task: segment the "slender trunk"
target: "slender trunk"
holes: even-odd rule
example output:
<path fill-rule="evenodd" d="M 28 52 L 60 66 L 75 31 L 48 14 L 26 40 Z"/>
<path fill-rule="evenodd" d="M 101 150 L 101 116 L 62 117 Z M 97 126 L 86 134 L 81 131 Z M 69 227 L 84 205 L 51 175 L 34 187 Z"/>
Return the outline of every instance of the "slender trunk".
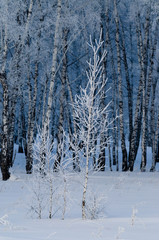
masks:
<path fill-rule="evenodd" d="M 159 112 L 158 114 L 157 123 L 155 132 L 154 136 L 153 145 L 152 160 L 152 164 L 151 171 L 155 171 L 156 159 L 157 159 L 158 149 L 159 134 Z"/>
<path fill-rule="evenodd" d="M 63 132 L 64 114 L 64 105 L 66 101 L 66 87 L 67 69 L 67 46 L 68 28 L 64 29 L 64 33 L 63 50 L 63 55 L 64 53 L 63 61 L 63 65 L 61 79 L 62 86 L 61 87 L 60 104 L 60 110 L 59 123 L 58 127 L 57 142 L 58 142 L 57 149 L 57 159 L 55 161 L 54 167 L 54 171 L 57 171 L 61 161 L 62 149 Z"/>
<path fill-rule="evenodd" d="M 47 88 L 49 79 L 47 74 L 46 73 L 45 87 L 44 87 L 43 102 L 42 117 L 42 129 L 44 129 L 44 125 L 45 117 L 46 109 L 47 95 Z"/>
<path fill-rule="evenodd" d="M 31 132 L 30 134 L 31 124 L 31 112 L 32 114 L 31 110 L 33 109 L 31 107 L 32 103 L 31 105 L 32 101 L 32 89 L 30 77 L 30 67 L 28 70 L 28 99 L 29 103 L 28 116 L 28 120 L 27 135 L 27 149 L 26 164 L 26 171 L 27 173 L 31 173 L 32 167 L 30 152 L 30 136 Z"/>
<path fill-rule="evenodd" d="M 52 107 L 53 97 L 53 92 L 55 83 L 56 71 L 57 63 L 58 47 L 60 39 L 59 29 L 60 27 L 61 9 L 62 4 L 61 1 L 62 0 L 58 0 L 57 7 L 57 14 L 55 30 L 54 41 L 54 45 L 52 61 L 51 78 L 50 84 L 48 97 L 47 104 L 47 108 L 45 118 L 44 124 L 45 132 L 47 133 L 49 130 L 49 126 L 51 118 Z"/>
<path fill-rule="evenodd" d="M 77 148 L 78 144 L 77 133 L 77 128 L 75 120 L 75 115 L 74 110 L 72 107 L 72 112 L 73 130 L 74 136 L 71 137 L 71 141 L 75 147 L 73 150 L 73 170 L 78 171 L 80 171 L 79 161 L 78 150 Z M 71 87 L 69 81 L 68 77 L 67 79 L 66 77 L 66 81 L 69 95 L 71 103 L 72 106 L 74 101 L 73 99 L 73 96 Z"/>
<path fill-rule="evenodd" d="M 112 170 L 112 163 L 111 152 L 110 143 L 108 143 L 108 147 L 109 157 L 109 166 L 111 172 Z"/>
<path fill-rule="evenodd" d="M 139 141 L 140 137 L 141 114 L 142 108 L 141 109 L 142 103 L 143 84 L 143 79 L 144 77 L 143 72 L 144 74 L 143 61 L 143 44 L 141 30 L 141 25 L 139 19 L 140 16 L 139 15 L 136 21 L 137 21 L 136 27 L 137 39 L 138 56 L 138 60 L 141 68 L 140 77 L 140 79 L 137 94 L 137 98 L 135 112 L 134 119 L 134 123 L 132 135 L 131 140 L 130 138 L 131 144 L 131 148 L 129 154 L 129 170 L 132 171 L 133 171 L 134 164 L 136 156 L 136 154 L 138 150 L 138 146 L 137 141 Z"/>
<path fill-rule="evenodd" d="M 0 76 L 0 82 L 2 86 L 3 90 L 3 103 L 2 122 L 2 139 L 1 158 L 1 165 L 2 179 L 4 180 L 8 180 L 10 176 L 9 170 L 8 155 L 8 116 L 9 108 L 8 103 L 9 105 L 8 99 L 9 101 L 8 92 L 8 86 L 6 73 L 6 69 L 7 55 L 8 49 L 7 30 L 7 26 L 5 26 L 4 36 L 3 59 L 1 71 Z"/>
<path fill-rule="evenodd" d="M 108 41 L 108 45 L 110 49 L 111 59 L 112 75 L 113 78 L 112 83 L 112 115 L 113 121 L 112 138 L 112 151 L 113 165 L 116 165 L 117 161 L 116 154 L 116 139 L 118 128 L 116 125 L 117 125 L 116 113 L 117 109 L 117 103 L 116 99 L 118 94 L 117 93 L 117 76 L 115 66 L 113 52 L 112 43 L 110 39 L 109 26 L 109 19 L 108 14 L 107 12 L 106 16 L 107 30 Z"/>
<path fill-rule="evenodd" d="M 146 118 L 147 120 L 146 113 L 146 97 L 147 79 L 147 57 L 148 53 L 149 37 L 150 18 L 150 13 L 149 10 L 146 17 L 145 32 L 145 36 L 143 46 L 143 51 L 142 62 L 141 71 L 143 71 L 142 76 L 143 74 L 142 78 L 143 98 L 143 110 L 142 108 L 143 117 L 142 138 L 141 142 L 142 150 L 141 168 L 141 170 L 143 173 L 146 169 L 147 154 L 146 153 L 147 142 L 146 127 L 147 129 L 146 122 Z"/>
<path fill-rule="evenodd" d="M 155 171 L 156 162 L 155 149 L 155 100 L 156 90 L 157 82 L 157 78 L 156 78 L 153 83 L 152 86 L 152 90 L 151 105 L 150 116 L 151 114 L 151 134 L 152 150 L 152 165 L 150 170 L 151 172 Z"/>
<path fill-rule="evenodd" d="M 14 146 L 14 136 L 15 120 L 16 116 L 15 115 L 16 107 L 18 99 L 19 82 L 21 82 L 21 68 L 20 64 L 21 60 L 21 53 L 22 49 L 21 40 L 21 35 L 19 35 L 18 40 L 16 43 L 15 48 L 15 59 L 12 61 L 15 61 L 15 69 L 16 69 L 15 73 L 13 89 L 10 90 L 10 108 L 9 121 L 8 119 L 9 125 L 9 134 L 8 132 L 9 137 L 8 152 L 10 165 L 12 166 L 13 162 L 12 164 Z"/>
<path fill-rule="evenodd" d="M 49 205 L 49 219 L 53 218 L 52 217 L 53 203 L 53 180 L 51 175 L 49 171 L 49 176 L 50 174 L 49 179 L 49 188 L 50 192 Z"/>
<path fill-rule="evenodd" d="M 123 54 L 123 58 L 124 66 L 125 70 L 126 80 L 128 95 L 128 109 L 129 125 L 129 139 L 132 139 L 131 138 L 133 129 L 133 106 L 132 91 L 130 79 L 129 72 L 128 61 L 127 59 L 125 39 L 125 35 L 123 27 L 123 26 L 121 23 L 122 29 L 122 42 L 121 42 Z M 131 150 L 131 140 L 130 141 L 129 148 L 129 153 Z"/>
<path fill-rule="evenodd" d="M 37 44 L 37 54 L 35 64 L 35 70 L 33 80 L 34 78 L 34 86 L 33 99 L 31 99 L 32 93 L 31 83 L 30 76 L 30 57 L 28 52 L 28 73 L 29 89 L 29 101 L 30 99 L 29 106 L 29 113 L 28 130 L 27 149 L 26 166 L 26 170 L 27 174 L 31 174 L 32 173 L 33 155 L 33 151 L 34 133 L 35 128 L 36 112 L 37 95 L 38 87 L 38 73 L 39 75 L 38 68 L 38 64 L 40 52 L 40 47 L 41 29 L 41 19 L 39 19 L 40 23 L 40 28 L 39 26 L 38 32 L 37 39 L 38 37 Z M 32 10 L 33 4 L 33 1 L 31 1 L 30 4 L 29 11 L 33 11 Z M 30 37 L 28 32 L 28 48 L 30 48 Z M 31 12 L 28 15 L 28 21 L 30 21 L 31 15 L 30 17 Z M 39 1 L 39 8 L 41 8 L 41 5 Z M 27 33 L 28 31 L 27 27 L 26 25 Z"/>
<path fill-rule="evenodd" d="M 30 109 L 29 114 L 28 133 L 27 150 L 26 168 L 27 175 L 28 174 L 32 173 L 33 156 L 32 156 L 34 135 L 35 116 L 36 110 L 37 91 L 37 87 L 38 71 L 38 64 L 36 61 L 35 68 L 34 85 L 34 89 L 33 100 L 31 100 L 31 86 L 30 87 L 29 95 L 30 99 L 29 108 Z M 31 85 L 31 83 L 29 84 Z"/>
<path fill-rule="evenodd" d="M 116 27 L 116 39 L 117 57 L 117 63 L 118 77 L 119 95 L 119 110 L 120 128 L 120 136 L 121 140 L 122 158 L 122 171 L 127 171 L 128 168 L 127 163 L 127 153 L 125 139 L 124 127 L 124 123 L 123 100 L 122 80 L 121 71 L 121 55 L 120 50 L 119 33 L 119 19 L 117 9 L 117 4 L 116 0 L 114 0 L 115 19 Z"/>
<path fill-rule="evenodd" d="M 90 139 L 91 129 L 91 125 L 92 111 L 93 101 L 92 99 L 91 104 L 89 108 L 88 123 L 87 139 L 86 148 L 86 166 L 85 179 L 83 192 L 82 203 L 82 219 L 86 219 L 86 194 L 88 182 L 88 176 L 89 166 L 90 150 L 89 152 L 90 144 Z M 93 97 L 92 98 L 93 100 Z"/>
<path fill-rule="evenodd" d="M 106 135 L 104 131 L 100 134 L 100 152 L 98 162 L 98 166 L 97 166 L 100 171 L 105 171 L 106 157 L 105 151 L 106 145 L 105 143 Z M 105 93 L 101 99 L 101 108 L 104 109 L 105 105 L 104 101 L 105 97 L 104 98 Z M 102 117 L 102 118 L 104 122 L 105 116 L 105 115 L 104 113 Z M 105 73 L 103 76 L 103 80 L 105 80 Z"/>
<path fill-rule="evenodd" d="M 119 155 L 118 151 L 119 147 L 119 135 L 118 128 L 119 122 L 118 124 L 119 121 L 117 117 L 116 122 L 117 129 L 116 134 L 116 171 L 119 171 Z"/>
<path fill-rule="evenodd" d="M 105 158 L 106 160 L 105 147 L 106 147 L 104 143 L 105 141 L 105 137 L 103 133 L 100 139 L 101 143 L 100 141 L 100 154 L 99 155 L 97 169 L 98 167 L 99 171 L 105 171 L 105 161 L 106 163 Z"/>
<path fill-rule="evenodd" d="M 20 113 L 18 125 L 18 142 L 19 144 L 18 153 L 22 153 L 25 152 L 25 156 L 27 156 L 27 151 L 26 147 L 27 149 L 26 145 L 27 147 L 26 140 L 26 127 L 25 118 L 24 107 L 23 96 L 21 96 L 20 109 Z"/>
<path fill-rule="evenodd" d="M 105 171 L 106 157 L 105 151 L 106 145 L 105 143 L 106 135 L 104 131 L 100 134 L 100 152 L 98 162 L 98 167 L 100 171 Z M 105 22 L 105 17 L 106 15 L 106 20 L 108 24 L 109 22 L 108 10 L 106 10 L 106 14 L 105 15 L 101 14 L 101 33 L 102 41 L 106 44 L 102 45 L 101 52 L 101 57 L 104 51 L 104 48 L 107 49 L 109 42 L 109 36 L 108 27 L 107 25 L 106 34 L 106 38 L 104 42 L 104 30 L 103 26 Z M 103 81 L 102 84 L 106 81 L 107 75 L 107 58 L 105 57 L 102 64 L 103 65 L 102 78 Z M 105 91 L 106 93 L 105 87 L 101 93 L 101 96 L 102 94 L 100 105 L 101 105 L 101 109 L 104 109 L 105 107 Z M 103 114 L 102 116 L 103 122 L 105 118 L 105 114 Z M 103 6 L 104 8 L 104 5 Z"/>
<path fill-rule="evenodd" d="M 25 30 L 28 35 L 29 26 L 31 18 L 32 13 L 33 5 L 34 0 L 30 0 L 30 2 L 29 6 L 27 19 L 25 29 Z"/>
<path fill-rule="evenodd" d="M 39 127 L 41 124 L 41 120 L 42 112 L 43 106 L 42 108 L 43 104 L 44 90 L 44 86 L 42 85 L 41 84 L 40 95 L 37 101 L 39 102 L 39 106 L 37 107 L 36 116 L 36 122 Z M 37 132 L 37 127 L 36 129 L 36 134 Z"/>
<path fill-rule="evenodd" d="M 13 158 L 14 142 L 14 135 L 15 119 L 15 114 L 16 96 L 14 96 L 13 98 L 13 102 L 11 99 L 10 111 L 8 121 L 8 150 L 7 148 L 8 154 L 8 163 L 11 168 L 13 165 Z"/>
<path fill-rule="evenodd" d="M 3 89 L 3 106 L 2 123 L 2 133 L 3 131 L 2 140 L 1 158 L 1 165 L 2 179 L 4 180 L 8 180 L 10 176 L 9 169 L 8 154 L 8 87 L 6 81 L 6 75 L 4 74 L 2 75 L 1 73 L 0 77 L 0 81 L 2 85 Z"/>

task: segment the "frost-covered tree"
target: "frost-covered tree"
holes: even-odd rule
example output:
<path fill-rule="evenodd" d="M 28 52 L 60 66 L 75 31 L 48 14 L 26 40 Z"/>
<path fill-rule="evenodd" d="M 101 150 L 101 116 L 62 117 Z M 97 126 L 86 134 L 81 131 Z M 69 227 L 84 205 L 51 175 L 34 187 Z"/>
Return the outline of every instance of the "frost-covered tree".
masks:
<path fill-rule="evenodd" d="M 82 202 L 82 218 L 85 219 L 86 217 L 86 196 L 88 180 L 89 165 L 91 160 L 91 154 L 93 154 L 95 149 L 94 142 L 94 138 L 98 139 L 101 133 L 106 133 L 110 127 L 110 122 L 108 118 L 108 108 L 109 104 L 102 108 L 100 107 L 100 103 L 101 99 L 105 96 L 102 91 L 106 83 L 106 78 L 103 82 L 102 75 L 102 71 L 103 69 L 102 64 L 103 60 L 106 56 L 106 50 L 103 53 L 100 59 L 99 52 L 103 43 L 100 36 L 99 42 L 95 40 L 95 46 L 90 38 L 90 44 L 88 44 L 94 54 L 88 63 L 89 69 L 87 72 L 87 76 L 88 80 L 87 84 L 85 88 L 81 88 L 80 95 L 76 95 L 74 104 L 73 105 L 75 116 L 75 120 L 78 130 L 77 136 L 78 138 L 78 142 L 81 142 L 83 147 L 85 148 L 85 152 L 83 156 L 82 156 L 85 160 L 85 167 L 86 165 Z M 103 120 L 103 114 L 105 114 L 105 118 Z"/>

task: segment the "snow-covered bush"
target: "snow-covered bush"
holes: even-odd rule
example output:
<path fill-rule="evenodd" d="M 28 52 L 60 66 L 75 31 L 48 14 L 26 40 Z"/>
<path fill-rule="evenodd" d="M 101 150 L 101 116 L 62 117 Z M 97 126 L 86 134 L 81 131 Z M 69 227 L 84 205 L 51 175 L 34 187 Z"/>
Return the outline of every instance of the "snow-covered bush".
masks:
<path fill-rule="evenodd" d="M 50 135 L 46 135 L 43 130 L 39 130 L 33 146 L 33 157 L 34 161 L 33 165 L 33 169 L 32 186 L 31 186 L 33 197 L 32 196 L 31 210 L 38 215 L 38 218 L 42 218 L 43 214 L 48 216 L 51 219 L 55 214 L 60 213 L 62 219 L 64 219 L 66 211 L 68 190 L 67 189 L 67 183 L 69 176 L 69 168 L 71 160 L 68 153 L 63 153 L 68 149 L 64 148 L 65 141 L 69 142 L 67 137 L 64 133 L 64 138 L 61 144 L 61 148 L 63 152 L 61 156 L 66 156 L 61 158 L 61 165 L 58 166 L 58 171 L 53 171 L 54 161 L 55 163 L 56 157 L 55 148 L 54 143 Z"/>
<path fill-rule="evenodd" d="M 86 205 L 86 217 L 89 219 L 94 220 L 92 219 L 97 219 L 103 217 L 104 217 L 104 211 L 106 207 L 106 205 L 107 197 L 103 194 L 96 191 L 91 190 L 90 192 L 89 188 L 87 192 Z"/>

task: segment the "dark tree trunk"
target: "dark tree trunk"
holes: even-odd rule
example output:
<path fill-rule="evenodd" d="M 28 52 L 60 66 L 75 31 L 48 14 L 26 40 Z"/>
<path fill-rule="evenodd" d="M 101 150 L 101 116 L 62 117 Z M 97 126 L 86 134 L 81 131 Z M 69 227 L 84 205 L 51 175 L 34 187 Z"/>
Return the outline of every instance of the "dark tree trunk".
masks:
<path fill-rule="evenodd" d="M 8 163 L 11 168 L 13 165 L 13 159 L 14 143 L 14 136 L 15 120 L 15 109 L 16 101 L 14 100 L 12 101 L 11 102 L 11 107 L 10 105 L 11 111 L 9 115 L 8 122 L 8 151 L 7 149 L 8 153 Z M 14 98 L 16 97 L 15 95 Z"/>
<path fill-rule="evenodd" d="M 8 103 L 8 86 L 6 82 L 6 74 L 1 74 L 0 77 L 0 81 L 2 85 L 3 89 L 3 106 L 2 123 L 2 141 L 1 158 L 1 164 L 2 180 L 6 181 L 7 180 L 9 179 L 10 175 L 9 169 L 10 167 L 9 163 L 8 150 L 8 112 L 9 108 Z"/>
<path fill-rule="evenodd" d="M 63 150 L 62 152 L 64 146 L 63 137 L 65 136 L 63 136 L 64 112 L 64 105 L 66 102 L 66 87 L 67 69 L 67 44 L 68 30 L 66 27 L 63 32 L 64 36 L 63 45 L 63 65 L 61 77 L 61 84 L 62 82 L 61 88 L 60 105 L 60 110 L 59 123 L 57 137 L 57 144 L 58 142 L 57 149 L 57 157 L 54 164 L 54 171 L 58 171 L 58 168 L 60 165 L 63 152 Z"/>
<path fill-rule="evenodd" d="M 116 39 L 117 57 L 117 62 L 118 78 L 119 96 L 119 113 L 120 125 L 119 123 L 120 129 L 120 137 L 121 141 L 122 157 L 122 171 L 126 171 L 128 170 L 127 161 L 127 153 L 125 140 L 124 125 L 124 119 L 123 102 L 123 95 L 122 84 L 121 67 L 121 52 L 119 38 L 119 20 L 117 8 L 117 4 L 116 0 L 114 0 L 114 8 L 115 14 L 116 32 Z"/>

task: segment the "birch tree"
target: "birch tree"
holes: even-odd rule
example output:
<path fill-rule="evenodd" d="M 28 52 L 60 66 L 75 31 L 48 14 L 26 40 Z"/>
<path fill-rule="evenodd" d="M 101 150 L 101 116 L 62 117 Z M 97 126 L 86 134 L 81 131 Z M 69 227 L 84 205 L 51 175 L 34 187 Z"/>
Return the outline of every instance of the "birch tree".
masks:
<path fill-rule="evenodd" d="M 127 153 L 125 140 L 124 125 L 124 120 L 123 103 L 123 95 L 122 84 L 121 67 L 121 54 L 119 38 L 119 18 L 117 8 L 117 2 L 118 1 L 114 0 L 114 10 L 115 14 L 116 32 L 116 39 L 117 57 L 117 64 L 118 78 L 119 96 L 119 109 L 120 127 L 120 137 L 121 141 L 122 157 L 122 169 L 123 171 L 127 171 L 128 167 L 127 162 Z"/>
<path fill-rule="evenodd" d="M 141 68 L 142 74 L 142 79 L 143 99 L 143 105 L 142 109 L 143 119 L 142 136 L 142 156 L 141 167 L 141 171 L 145 171 L 146 163 L 147 159 L 146 154 L 146 112 L 147 114 L 146 108 L 147 110 L 146 102 L 146 98 L 147 80 L 146 76 L 147 70 L 147 58 L 149 42 L 149 35 L 150 17 L 150 12 L 148 9 L 147 13 L 145 25 L 145 36 L 143 45 L 143 49 L 142 53 L 143 53 L 141 61 L 142 66 L 141 64 L 142 70 Z"/>
<path fill-rule="evenodd" d="M 88 181 L 88 177 L 89 167 L 91 155 L 94 151 L 95 146 L 94 145 L 94 139 L 92 139 L 92 135 L 96 136 L 97 139 L 100 134 L 106 133 L 109 127 L 108 114 L 107 109 L 108 111 L 108 105 L 103 109 L 100 108 L 100 101 L 103 96 L 102 93 L 104 87 L 106 83 L 106 78 L 103 82 L 102 75 L 102 63 L 106 55 L 106 50 L 103 53 L 100 59 L 99 56 L 99 51 L 103 43 L 100 38 L 99 42 L 96 41 L 96 45 L 93 44 L 91 39 L 89 45 L 93 52 L 93 56 L 88 63 L 89 69 L 87 73 L 88 82 L 86 88 L 81 88 L 80 95 L 76 95 L 75 101 L 73 105 L 75 116 L 76 125 L 78 126 L 79 132 L 78 130 L 79 141 L 82 141 L 84 146 L 86 150 L 84 155 L 85 157 L 85 163 L 86 167 L 82 201 L 82 218 L 85 219 L 86 217 L 86 196 Z M 103 114 L 105 114 L 105 119 L 102 118 Z"/>
<path fill-rule="evenodd" d="M 41 27 L 42 29 L 41 23 L 40 16 L 39 19 L 39 28 L 37 34 L 37 48 L 35 61 L 34 68 L 35 68 L 34 71 L 33 79 L 34 83 L 33 91 L 32 90 L 31 81 L 30 83 L 30 78 L 28 75 L 29 95 L 29 100 L 30 98 L 29 105 L 29 116 L 28 127 L 27 146 L 27 151 L 26 168 L 26 172 L 28 173 L 32 173 L 32 168 L 33 158 L 32 154 L 33 152 L 32 147 L 33 149 L 34 134 L 35 126 L 37 101 L 37 96 L 39 84 L 38 86 L 39 67 L 39 63 L 40 47 Z M 39 9 L 37 10 L 41 11 L 41 6 L 40 1 L 38 1 L 38 5 Z M 33 92 L 33 94 L 31 93 Z M 33 99 L 32 96 L 33 95 Z"/>
<path fill-rule="evenodd" d="M 56 73 L 57 67 L 57 62 L 58 46 L 60 38 L 60 24 L 61 12 L 62 4 L 61 0 L 58 0 L 57 5 L 57 13 L 55 29 L 54 38 L 54 42 L 52 58 L 52 62 L 51 77 L 49 89 L 48 99 L 47 102 L 46 113 L 45 117 L 44 126 L 47 132 L 49 131 L 49 127 L 48 124 L 50 123 L 51 117 L 52 103 L 53 93 L 55 82 Z"/>
<path fill-rule="evenodd" d="M 68 30 L 66 27 L 63 32 L 64 37 L 63 38 L 63 53 L 64 55 L 63 60 L 63 64 L 61 78 L 61 84 L 62 82 L 60 97 L 60 112 L 58 128 L 57 141 L 58 142 L 57 149 L 57 159 L 55 162 L 54 166 L 54 170 L 57 171 L 61 161 L 62 150 L 61 146 L 62 146 L 63 133 L 64 123 L 64 113 L 65 115 L 64 108 L 65 108 L 64 105 L 66 105 L 66 87 L 67 69 L 67 44 Z"/>
<path fill-rule="evenodd" d="M 3 53 L 1 69 L 0 78 L 1 85 L 3 89 L 3 104 L 2 123 L 2 140 L 1 159 L 1 165 L 2 179 L 4 180 L 8 180 L 10 176 L 9 170 L 8 153 L 8 97 L 9 99 L 8 92 L 8 85 L 6 73 L 7 54 L 8 52 L 8 35 L 7 22 L 3 31 L 4 34 L 1 36 L 4 41 L 2 46 L 1 46 L 3 50 L 2 53 Z M 7 13 L 8 15 L 8 12 Z"/>

